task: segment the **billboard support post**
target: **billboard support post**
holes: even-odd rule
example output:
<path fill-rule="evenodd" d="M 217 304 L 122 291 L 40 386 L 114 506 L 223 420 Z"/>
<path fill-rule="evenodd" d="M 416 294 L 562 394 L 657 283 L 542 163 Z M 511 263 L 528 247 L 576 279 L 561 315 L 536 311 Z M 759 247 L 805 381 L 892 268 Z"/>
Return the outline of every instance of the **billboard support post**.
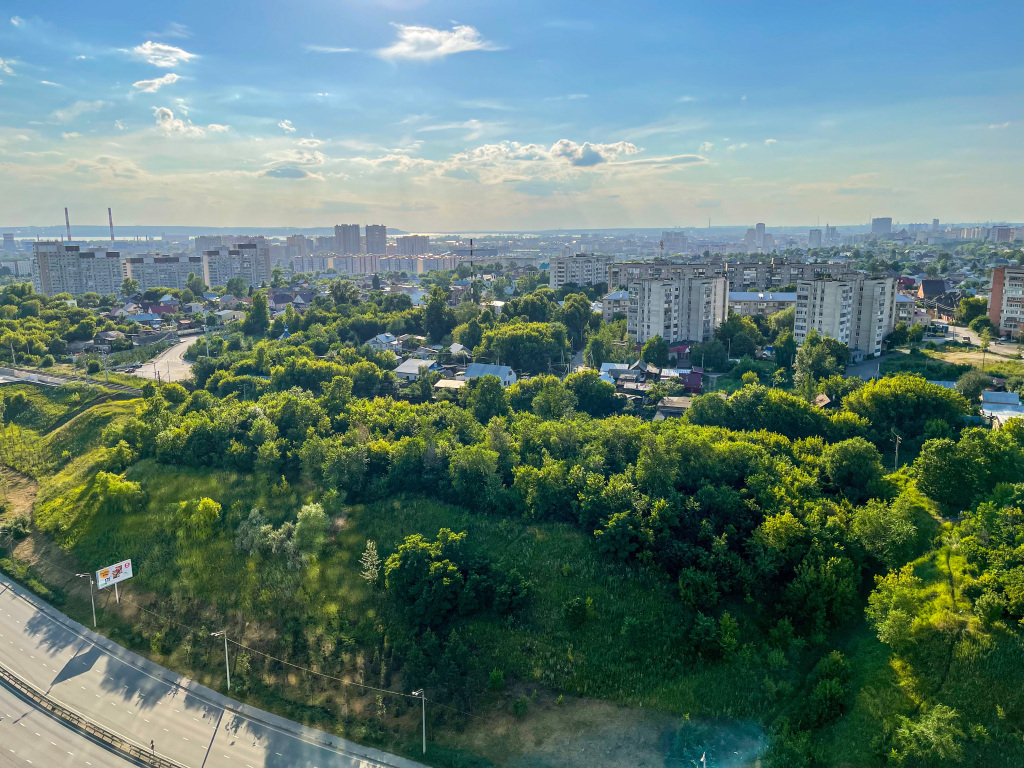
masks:
<path fill-rule="evenodd" d="M 115 598 L 117 603 L 119 604 L 119 593 L 116 581 L 114 585 L 115 591 Z"/>

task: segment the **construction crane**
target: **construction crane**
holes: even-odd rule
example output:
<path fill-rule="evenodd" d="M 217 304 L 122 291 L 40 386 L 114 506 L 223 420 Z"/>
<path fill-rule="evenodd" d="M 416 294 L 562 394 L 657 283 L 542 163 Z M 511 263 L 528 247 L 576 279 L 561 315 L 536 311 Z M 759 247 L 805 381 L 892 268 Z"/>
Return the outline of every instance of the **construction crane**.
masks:
<path fill-rule="evenodd" d="M 65 209 L 66 231 L 67 242 L 71 242 L 71 234 L 69 216 L 68 208 L 66 206 Z"/>
<path fill-rule="evenodd" d="M 110 207 L 108 207 L 108 215 L 110 235 L 110 241 L 115 243 L 114 228 L 112 217 L 112 211 Z"/>

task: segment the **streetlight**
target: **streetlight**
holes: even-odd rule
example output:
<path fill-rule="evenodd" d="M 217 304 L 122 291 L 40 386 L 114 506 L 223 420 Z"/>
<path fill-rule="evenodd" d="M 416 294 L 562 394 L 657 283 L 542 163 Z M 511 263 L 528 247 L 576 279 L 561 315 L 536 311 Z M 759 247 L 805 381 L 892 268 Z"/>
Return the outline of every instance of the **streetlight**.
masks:
<path fill-rule="evenodd" d="M 79 573 L 75 576 L 82 578 L 89 578 L 90 596 L 94 626 L 95 629 L 97 625 L 94 595 L 93 589 L 94 581 L 91 573 Z"/>
<path fill-rule="evenodd" d="M 226 630 L 222 630 L 222 631 L 211 633 L 211 637 L 216 637 L 223 636 L 224 642 L 225 662 L 226 668 L 227 688 L 230 693 L 230 669 L 228 651 L 228 640 Z"/>
<path fill-rule="evenodd" d="M 420 689 L 411 693 L 412 696 L 420 698 L 422 707 L 422 749 L 424 755 L 426 752 L 426 734 L 425 711 L 425 689 Z"/>

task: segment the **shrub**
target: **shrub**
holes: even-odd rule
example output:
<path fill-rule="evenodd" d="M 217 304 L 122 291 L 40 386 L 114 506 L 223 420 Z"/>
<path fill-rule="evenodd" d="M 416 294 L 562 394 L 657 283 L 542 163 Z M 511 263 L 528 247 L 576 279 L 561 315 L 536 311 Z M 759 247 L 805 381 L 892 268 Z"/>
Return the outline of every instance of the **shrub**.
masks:
<path fill-rule="evenodd" d="M 99 361 L 95 360 L 89 360 L 87 364 L 87 374 L 94 374 L 98 373 L 101 369 L 101 365 Z"/>
<path fill-rule="evenodd" d="M 565 622 L 571 629 L 579 629 L 585 624 L 588 617 L 587 605 L 583 599 L 577 597 L 567 600 L 562 607 L 562 615 Z"/>
<path fill-rule="evenodd" d="M 39 367 L 42 368 L 52 367 L 55 362 L 53 355 L 47 354 L 40 359 Z"/>
<path fill-rule="evenodd" d="M 529 706 L 529 699 L 524 695 L 518 698 L 512 705 L 512 713 L 516 718 L 520 718 L 524 717 L 528 710 Z"/>
<path fill-rule="evenodd" d="M 488 690 L 499 692 L 505 690 L 506 684 L 506 680 L 504 672 L 499 669 L 495 669 L 490 672 L 488 680 Z"/>

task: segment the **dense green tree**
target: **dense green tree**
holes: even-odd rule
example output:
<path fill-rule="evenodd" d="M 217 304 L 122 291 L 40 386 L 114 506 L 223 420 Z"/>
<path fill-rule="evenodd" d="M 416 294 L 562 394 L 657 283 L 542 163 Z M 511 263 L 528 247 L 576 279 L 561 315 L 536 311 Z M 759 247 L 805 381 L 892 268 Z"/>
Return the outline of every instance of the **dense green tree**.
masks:
<path fill-rule="evenodd" d="M 499 379 L 495 376 L 485 376 L 473 381 L 467 401 L 467 406 L 480 423 L 486 424 L 493 418 L 497 416 L 506 416 L 510 411 L 508 396 Z"/>
<path fill-rule="evenodd" d="M 621 410 L 624 405 L 623 399 L 617 396 L 615 386 L 608 382 L 602 381 L 598 372 L 593 370 L 584 370 L 568 375 L 564 383 L 566 389 L 573 394 L 576 400 L 578 410 L 597 418 L 603 418 Z"/>
<path fill-rule="evenodd" d="M 242 324 L 242 332 L 249 336 L 264 336 L 270 327 L 270 317 L 266 292 L 260 291 L 253 295 L 252 304 Z"/>
<path fill-rule="evenodd" d="M 641 359 L 650 364 L 660 367 L 668 366 L 669 350 L 667 342 L 659 335 L 653 335 L 644 344 L 641 351 Z"/>

